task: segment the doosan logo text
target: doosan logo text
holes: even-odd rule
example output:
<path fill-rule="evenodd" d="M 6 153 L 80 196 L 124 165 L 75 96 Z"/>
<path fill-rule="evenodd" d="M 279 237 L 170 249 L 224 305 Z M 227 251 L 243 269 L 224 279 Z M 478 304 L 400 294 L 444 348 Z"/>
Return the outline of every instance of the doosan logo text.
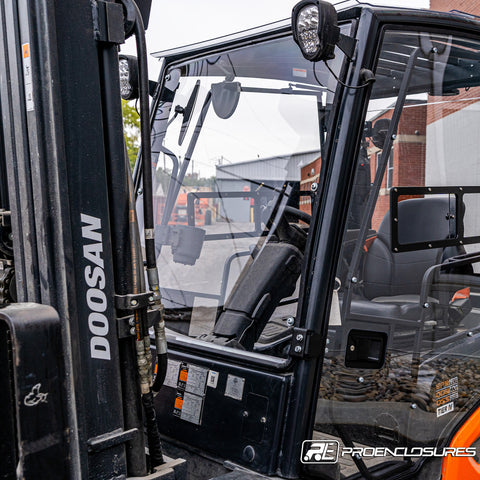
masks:
<path fill-rule="evenodd" d="M 108 320 L 104 312 L 107 310 L 108 302 L 104 292 L 105 282 L 104 261 L 102 257 L 103 251 L 103 242 L 101 230 L 101 219 L 84 214 L 81 214 L 82 230 L 82 237 L 92 241 L 83 245 L 83 257 L 92 264 L 85 266 L 84 273 L 84 278 L 88 288 L 86 292 L 86 299 L 87 305 L 90 311 L 88 318 L 88 324 L 90 332 L 92 335 L 90 342 L 90 350 L 91 358 L 106 360 L 111 360 L 110 345 L 107 336 L 109 329 L 109 325 Z"/>

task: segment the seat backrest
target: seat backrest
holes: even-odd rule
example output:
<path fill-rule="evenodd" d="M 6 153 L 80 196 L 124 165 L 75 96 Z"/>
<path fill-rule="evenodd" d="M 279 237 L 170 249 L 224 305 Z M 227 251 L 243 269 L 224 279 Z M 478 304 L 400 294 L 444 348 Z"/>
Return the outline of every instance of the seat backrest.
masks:
<path fill-rule="evenodd" d="M 386 213 L 377 232 L 377 237 L 370 247 L 365 258 L 363 275 L 364 295 L 369 299 L 384 296 L 419 294 L 423 276 L 427 268 L 442 261 L 443 249 L 432 249 L 407 252 L 391 252 L 391 241 L 390 212 Z M 401 244 L 426 241 L 426 239 L 437 240 L 446 238 L 450 235 L 452 222 L 449 218 L 449 214 L 455 214 L 455 206 L 448 196 L 435 196 L 411 199 L 398 202 L 398 216 L 401 221 L 399 231 L 399 240 Z M 461 250 L 449 249 L 450 256 L 461 253 Z"/>

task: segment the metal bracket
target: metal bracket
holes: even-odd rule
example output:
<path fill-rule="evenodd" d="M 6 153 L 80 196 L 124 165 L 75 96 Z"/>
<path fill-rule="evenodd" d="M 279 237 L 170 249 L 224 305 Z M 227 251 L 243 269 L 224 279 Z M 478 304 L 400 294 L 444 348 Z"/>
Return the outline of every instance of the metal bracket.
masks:
<path fill-rule="evenodd" d="M 111 432 L 104 434 L 88 439 L 87 443 L 89 451 L 96 452 L 101 451 L 116 445 L 132 440 L 139 432 L 137 428 L 134 428 L 126 431 L 124 431 L 121 429 L 117 429 Z"/>
<path fill-rule="evenodd" d="M 317 357 L 321 354 L 322 348 L 323 337 L 315 332 L 301 328 L 293 328 L 293 335 L 290 352 L 290 356 L 303 358 L 306 357 Z"/>
<path fill-rule="evenodd" d="M 118 310 L 133 311 L 147 307 L 155 304 L 154 294 L 151 292 L 144 292 L 139 294 L 115 295 L 115 306 Z"/>
<path fill-rule="evenodd" d="M 133 315 L 128 315 L 128 316 L 117 318 L 117 330 L 118 338 L 127 338 L 132 337 L 135 333 L 135 320 Z M 159 323 L 161 319 L 161 308 L 154 308 L 147 311 L 147 324 L 149 328 Z"/>
<path fill-rule="evenodd" d="M 95 41 L 117 44 L 123 44 L 125 41 L 124 14 L 122 5 L 108 1 L 98 0 L 93 5 L 93 18 Z"/>

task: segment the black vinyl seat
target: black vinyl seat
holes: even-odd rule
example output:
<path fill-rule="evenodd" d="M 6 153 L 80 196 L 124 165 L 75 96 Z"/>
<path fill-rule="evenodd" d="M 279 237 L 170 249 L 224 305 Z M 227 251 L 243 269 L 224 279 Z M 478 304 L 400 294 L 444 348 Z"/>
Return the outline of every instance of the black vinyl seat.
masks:
<path fill-rule="evenodd" d="M 429 267 L 439 264 L 447 258 L 464 253 L 463 247 L 455 247 L 419 250 L 406 252 L 392 252 L 391 245 L 390 212 L 386 213 L 378 229 L 377 237 L 370 245 L 364 257 L 361 291 L 353 297 L 350 308 L 350 317 L 360 316 L 377 317 L 387 319 L 419 320 L 421 316 L 420 293 L 424 274 Z M 400 244 L 419 242 L 423 242 L 427 239 L 443 240 L 452 234 L 454 223 L 451 217 L 455 215 L 455 204 L 446 196 L 430 196 L 432 197 L 409 199 L 398 203 L 398 217 L 402 222 L 402 229 L 398 231 Z M 433 305 L 440 303 L 438 298 L 429 297 L 428 302 Z"/>

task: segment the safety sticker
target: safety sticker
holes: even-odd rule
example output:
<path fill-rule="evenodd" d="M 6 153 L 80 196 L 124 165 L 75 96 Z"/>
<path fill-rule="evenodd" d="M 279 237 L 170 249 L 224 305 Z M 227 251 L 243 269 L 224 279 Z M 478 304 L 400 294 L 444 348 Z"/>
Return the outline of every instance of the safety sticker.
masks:
<path fill-rule="evenodd" d="M 298 77 L 306 78 L 307 76 L 307 71 L 306 69 L 294 68 L 293 67 L 292 74 L 293 76 Z"/>
<path fill-rule="evenodd" d="M 227 382 L 225 392 L 225 396 L 233 398 L 237 400 L 242 400 L 245 382 L 245 378 L 234 376 L 229 374 L 227 378 Z"/>
<path fill-rule="evenodd" d="M 175 388 L 177 387 L 178 376 L 180 364 L 181 362 L 174 360 L 170 360 L 169 358 L 166 376 L 164 382 L 164 386 Z"/>
<path fill-rule="evenodd" d="M 204 397 L 186 392 L 177 391 L 174 403 L 173 415 L 185 421 L 199 425 L 201 424 L 201 420 L 204 402 Z"/>
<path fill-rule="evenodd" d="M 193 393 L 197 395 L 202 395 L 205 393 L 207 378 L 209 370 L 195 365 L 189 365 L 188 370 L 188 376 L 185 389 L 188 392 Z"/>
<path fill-rule="evenodd" d="M 216 388 L 218 383 L 219 373 L 219 372 L 211 370 L 210 370 L 208 375 L 207 386 L 212 388 Z"/>
<path fill-rule="evenodd" d="M 28 42 L 22 45 L 23 68 L 24 78 L 24 84 L 26 104 L 26 111 L 34 111 L 33 90 L 33 86 L 31 65 L 30 47 Z"/>
<path fill-rule="evenodd" d="M 189 367 L 187 363 L 185 362 L 181 362 L 178 375 L 177 384 L 177 388 L 181 390 L 185 390 L 188 378 Z"/>
<path fill-rule="evenodd" d="M 455 401 L 458 397 L 458 377 L 453 377 L 453 378 L 445 380 L 436 384 L 435 389 L 435 397 L 437 417 L 439 417 L 451 412 L 454 411 Z"/>

